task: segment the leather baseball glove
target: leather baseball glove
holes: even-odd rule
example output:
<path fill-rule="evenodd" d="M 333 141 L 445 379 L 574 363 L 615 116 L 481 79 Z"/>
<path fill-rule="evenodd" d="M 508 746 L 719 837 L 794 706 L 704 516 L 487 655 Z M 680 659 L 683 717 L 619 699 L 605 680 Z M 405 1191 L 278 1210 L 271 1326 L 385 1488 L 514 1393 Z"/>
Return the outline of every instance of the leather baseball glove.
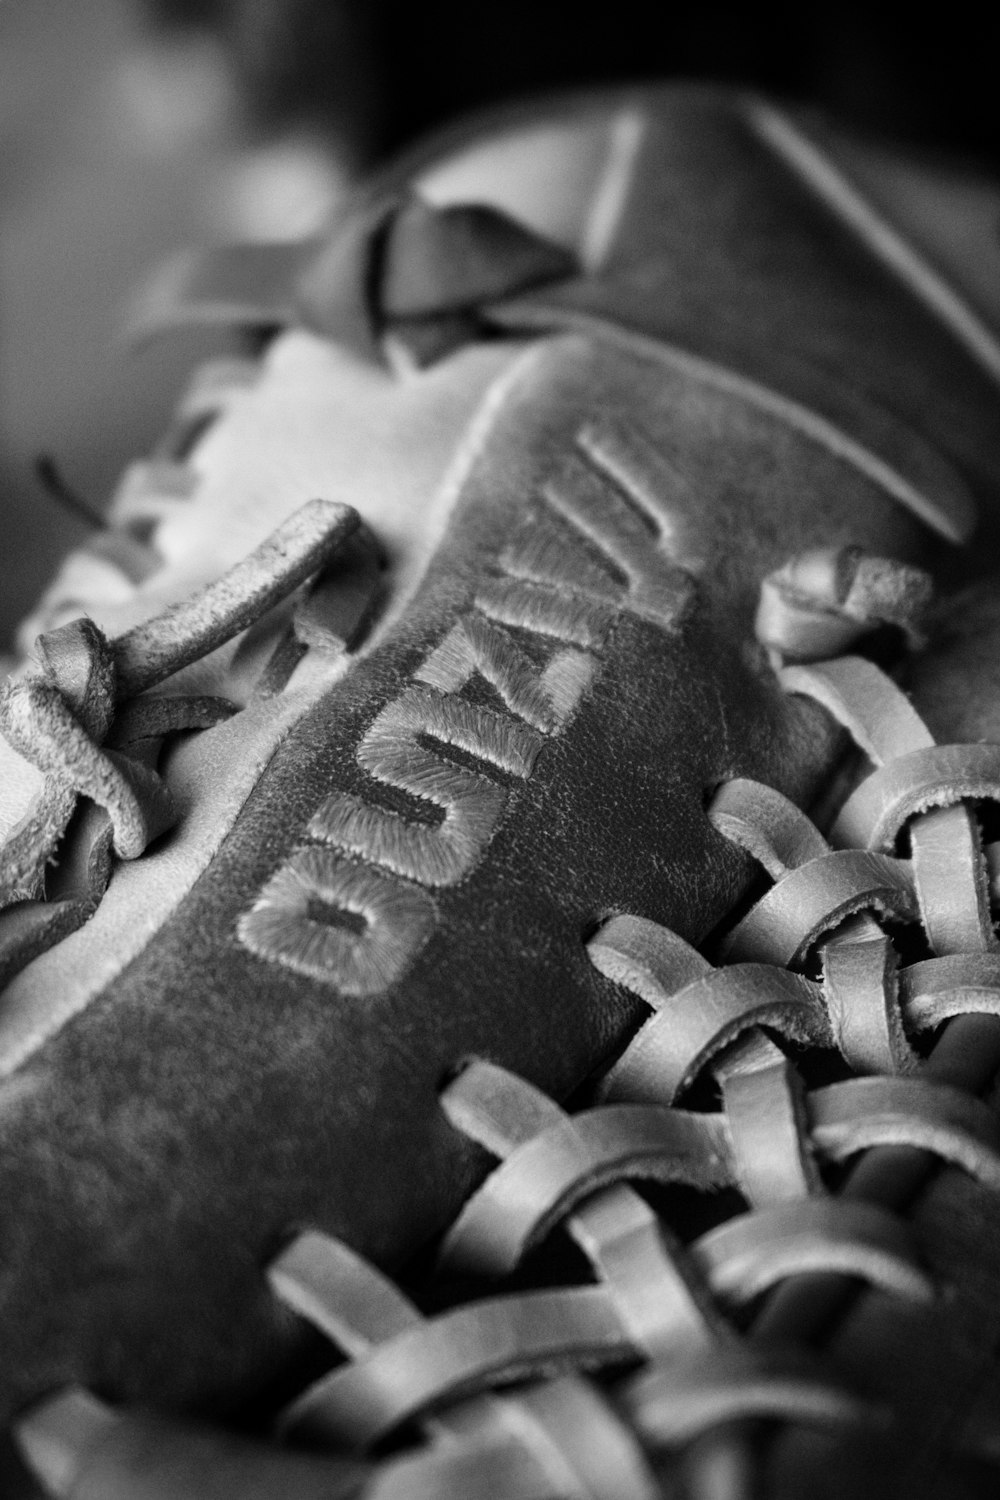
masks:
<path fill-rule="evenodd" d="M 862 155 L 756 100 L 714 91 L 649 90 L 522 110 L 440 141 L 361 193 L 321 242 L 217 255 L 187 267 L 148 314 L 149 326 L 208 319 L 240 327 L 252 357 L 203 370 L 156 454 L 125 475 L 106 530 L 67 563 L 24 631 L 34 653 L 3 690 L 1 723 L 0 1316 L 8 1494 L 89 1500 L 650 1500 L 654 1497 L 993 1496 L 1000 1468 L 1000 1130 L 991 1096 L 1000 1058 L 1000 961 L 995 936 L 1000 616 L 989 579 L 1000 521 L 1000 353 L 974 289 L 873 200 Z"/>

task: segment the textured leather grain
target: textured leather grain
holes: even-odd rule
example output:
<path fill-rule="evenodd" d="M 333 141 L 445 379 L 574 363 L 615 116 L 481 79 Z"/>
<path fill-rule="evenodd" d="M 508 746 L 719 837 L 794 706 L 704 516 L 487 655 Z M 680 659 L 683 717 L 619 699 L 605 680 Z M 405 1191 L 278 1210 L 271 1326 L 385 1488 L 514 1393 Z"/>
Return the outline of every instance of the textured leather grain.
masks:
<path fill-rule="evenodd" d="M 462 336 L 510 340 L 511 364 L 502 394 L 457 441 L 466 458 L 444 535 L 406 610 L 288 730 L 211 864 L 139 952 L 0 1086 L 0 1268 L 3 1398 L 8 1411 L 70 1381 L 112 1398 L 203 1410 L 228 1405 L 272 1379 L 301 1348 L 301 1328 L 273 1298 L 261 1271 L 297 1227 L 332 1233 L 386 1268 L 401 1265 L 453 1219 L 485 1168 L 485 1157 L 443 1115 L 438 1092 L 458 1063 L 475 1053 L 565 1099 L 620 1050 L 646 1012 L 638 998 L 597 972 L 585 947 L 598 924 L 622 912 L 649 919 L 701 944 L 745 896 L 756 866 L 707 821 L 705 803 L 720 782 L 749 776 L 809 806 L 842 760 L 843 735 L 817 704 L 783 692 L 753 627 L 762 580 L 797 553 L 842 545 L 971 576 L 982 564 L 955 561 L 975 496 L 985 510 L 987 544 L 995 536 L 1000 422 L 994 377 L 773 146 L 757 106 L 722 95 L 663 92 L 583 106 L 559 123 L 570 147 L 626 108 L 640 123 L 599 265 L 568 276 L 482 305 Z M 988 1194 L 945 1173 L 922 1207 L 935 1263 L 972 1265 Z M 895 1303 L 883 1339 L 874 1292 L 840 1334 L 835 1359 L 864 1386 L 906 1356 Z M 455 805 L 466 787 L 465 842 L 442 853 L 441 814 L 413 789 L 406 769 L 429 757 Z M 396 945 L 353 964 L 374 920 L 342 895 L 365 877 Z M 520 662 L 522 692 L 481 670 L 485 640 L 502 663 Z M 957 1382 L 972 1381 L 984 1353 L 947 1349 Z M 916 1417 L 936 1404 L 913 1374 L 905 1397 Z M 442 651 L 449 640 L 474 663 L 464 675 Z"/>

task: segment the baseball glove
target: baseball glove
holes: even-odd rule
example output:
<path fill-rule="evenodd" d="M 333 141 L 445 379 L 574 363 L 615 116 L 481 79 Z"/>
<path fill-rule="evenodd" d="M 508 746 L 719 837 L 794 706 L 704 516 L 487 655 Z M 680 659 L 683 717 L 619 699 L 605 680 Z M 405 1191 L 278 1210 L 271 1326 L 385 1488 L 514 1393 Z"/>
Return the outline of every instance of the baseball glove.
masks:
<path fill-rule="evenodd" d="M 35 652 L 1 699 L 0 1316 L 8 1494 L 93 1500 L 649 1500 L 656 1496 L 995 1495 L 1000 1466 L 1000 1127 L 990 1097 L 1000 1060 L 1000 961 L 993 929 L 1000 784 L 999 612 L 989 582 L 1000 516 L 1000 347 L 960 286 L 859 189 L 843 149 L 757 100 L 711 91 L 647 90 L 524 110 L 440 142 L 362 192 L 322 241 L 217 255 L 186 267 L 146 315 L 150 328 L 206 318 L 242 329 L 248 356 L 201 372 L 157 453 L 125 475 L 106 530 L 67 563 L 24 631 Z"/>

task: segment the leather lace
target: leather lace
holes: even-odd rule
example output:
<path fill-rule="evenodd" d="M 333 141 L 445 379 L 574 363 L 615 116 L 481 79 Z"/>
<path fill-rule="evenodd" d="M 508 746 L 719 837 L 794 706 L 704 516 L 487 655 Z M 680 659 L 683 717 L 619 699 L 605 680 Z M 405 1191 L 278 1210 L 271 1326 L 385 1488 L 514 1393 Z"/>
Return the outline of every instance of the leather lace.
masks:
<path fill-rule="evenodd" d="M 177 820 L 169 788 L 156 769 L 164 738 L 180 731 L 208 728 L 237 712 L 239 705 L 221 696 L 188 691 L 158 692 L 162 685 L 257 622 L 309 579 L 319 579 L 332 558 L 359 534 L 360 519 L 352 507 L 317 499 L 303 506 L 239 564 L 197 592 L 111 640 L 88 617 L 76 618 L 37 637 L 35 662 L 0 688 L 0 732 L 17 755 L 37 772 L 35 792 L 0 848 L 0 979 L 89 917 L 108 883 L 113 858 L 133 860 Z M 317 643 L 317 614 L 308 595 L 262 672 L 256 691 L 279 689 L 308 645 Z"/>

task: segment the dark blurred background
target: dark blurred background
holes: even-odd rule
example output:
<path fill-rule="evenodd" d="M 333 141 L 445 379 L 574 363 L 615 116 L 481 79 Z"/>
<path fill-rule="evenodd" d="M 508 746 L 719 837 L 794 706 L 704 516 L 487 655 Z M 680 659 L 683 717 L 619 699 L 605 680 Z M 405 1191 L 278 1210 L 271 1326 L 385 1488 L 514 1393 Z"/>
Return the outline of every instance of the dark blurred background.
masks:
<path fill-rule="evenodd" d="M 955 153 L 988 182 L 1000 179 L 1000 127 L 996 75 L 1000 14 L 963 4 L 886 16 L 871 6 L 679 6 L 611 0 L 605 5 L 532 0 L 82 0 L 0 0 L 0 475 L 4 518 L 0 640 L 34 596 L 58 553 L 80 537 L 80 522 L 61 510 L 34 477 L 35 455 L 53 454 L 66 483 L 100 508 L 122 464 L 148 447 L 197 350 L 184 340 L 130 353 L 122 336 L 130 298 L 155 263 L 187 243 L 291 237 L 315 229 L 358 173 L 436 124 L 495 101 L 573 85 L 674 76 L 741 82 L 821 107 L 862 133 L 888 137 L 931 159 Z"/>
<path fill-rule="evenodd" d="M 987 6 L 910 7 L 891 16 L 870 5 L 769 6 L 701 3 L 695 6 L 615 0 L 603 5 L 555 0 L 430 0 L 410 5 L 393 0 L 148 0 L 147 13 L 162 28 L 205 28 L 224 42 L 256 117 L 273 125 L 299 118 L 336 131 L 352 111 L 363 106 L 374 152 L 390 151 L 426 128 L 483 103 L 555 87 L 608 80 L 688 75 L 747 82 L 791 96 L 813 99 L 860 125 L 995 160 L 1000 149 L 996 72 L 1000 17 Z M 359 101 L 353 79 L 371 91 Z"/>

